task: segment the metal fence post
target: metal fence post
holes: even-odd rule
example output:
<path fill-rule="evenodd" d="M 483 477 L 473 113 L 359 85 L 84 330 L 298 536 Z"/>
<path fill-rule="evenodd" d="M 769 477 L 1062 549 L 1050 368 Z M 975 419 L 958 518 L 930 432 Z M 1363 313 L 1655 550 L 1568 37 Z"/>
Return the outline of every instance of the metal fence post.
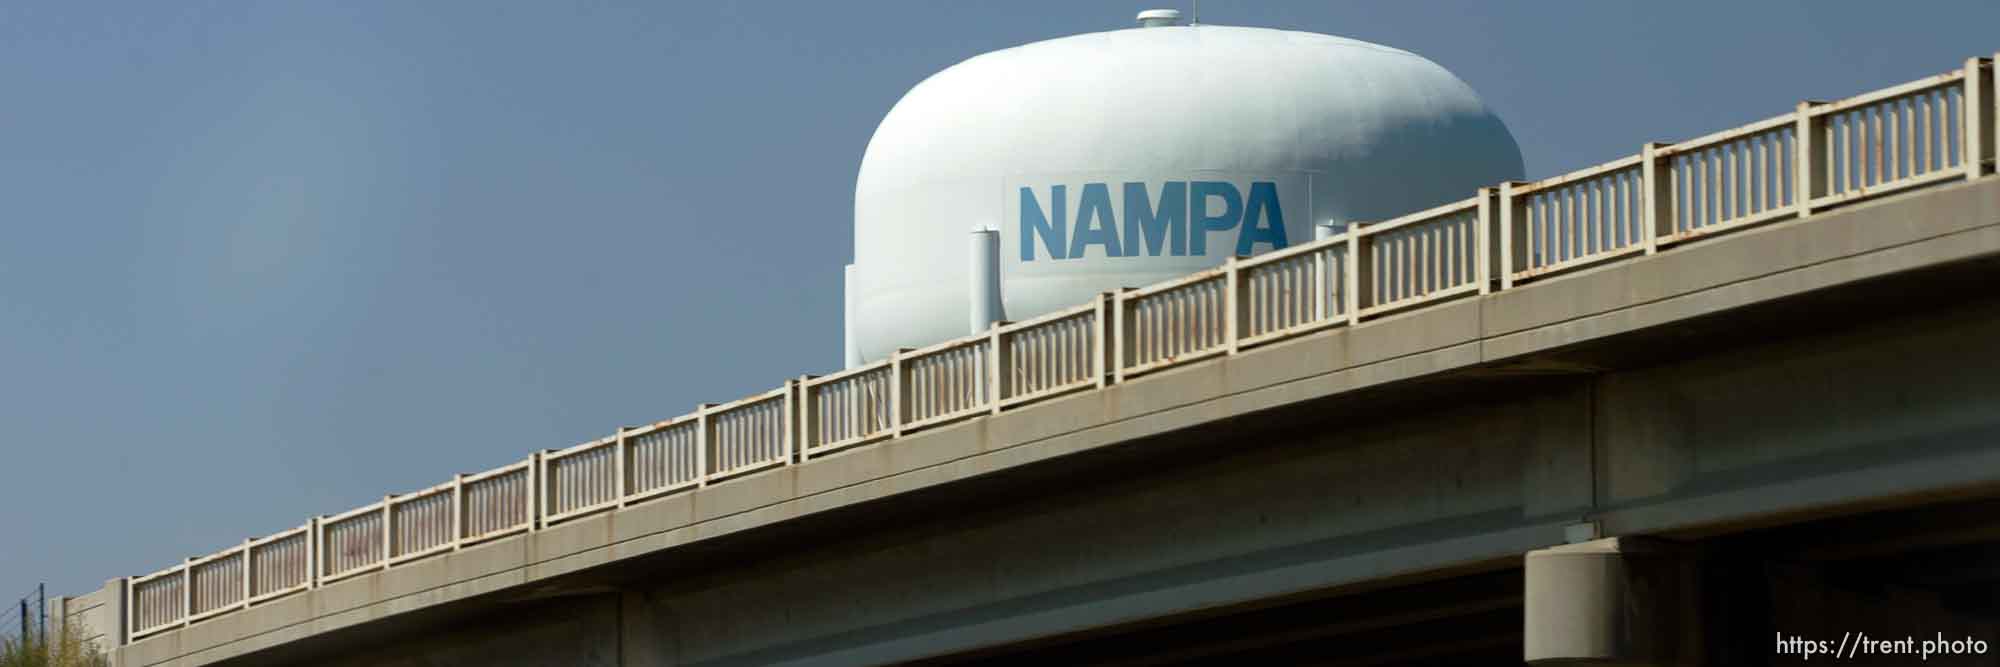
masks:
<path fill-rule="evenodd" d="M 1984 82 L 1985 63 L 1983 58 L 1973 57 L 1966 59 L 1964 66 L 1962 112 L 1964 126 L 1962 135 L 1964 170 L 1966 180 L 1978 179 L 1982 174 L 1984 161 L 1991 153 L 1987 143 L 1992 139 L 1990 129 L 1985 126 L 1988 121 L 1984 112 L 1990 92 Z"/>
<path fill-rule="evenodd" d="M 1125 360 L 1130 356 L 1133 339 L 1131 329 L 1132 324 L 1127 314 L 1127 292 L 1134 288 L 1126 287 L 1114 294 L 1112 302 L 1112 335 L 1114 340 L 1113 353 L 1110 363 L 1114 383 L 1125 383 Z"/>
<path fill-rule="evenodd" d="M 696 439 L 696 466 L 698 478 L 697 487 L 706 487 L 710 480 L 711 465 L 714 458 L 710 451 L 715 439 L 711 435 L 711 422 L 709 409 L 717 403 L 699 403 L 696 409 L 697 418 Z"/>
<path fill-rule="evenodd" d="M 785 383 L 785 395 L 783 401 L 783 441 L 781 454 L 785 465 L 794 464 L 798 445 L 797 445 L 799 397 L 801 389 L 801 382 L 787 379 Z"/>
<path fill-rule="evenodd" d="M 1352 220 L 1348 224 L 1346 241 L 1348 258 L 1345 278 L 1347 323 L 1351 327 L 1359 324 L 1360 312 L 1365 302 L 1360 293 L 1368 284 L 1367 275 L 1372 269 L 1372 264 L 1361 246 L 1360 239 L 1363 235 L 1365 227 L 1364 223 Z"/>
<path fill-rule="evenodd" d="M 1115 300 L 1115 292 L 1099 292 L 1095 299 L 1093 319 L 1092 371 L 1095 387 L 1100 389 L 1106 386 L 1109 376 L 1106 369 L 1107 351 L 1111 345 L 1111 324 L 1108 318 L 1111 314 L 1110 310 Z"/>
<path fill-rule="evenodd" d="M 193 585 L 189 563 L 193 560 L 192 556 L 184 559 L 179 569 L 180 587 L 182 592 L 181 599 L 180 625 L 184 627 L 189 624 L 189 618 L 192 614 L 192 591 Z"/>
<path fill-rule="evenodd" d="M 798 390 L 799 402 L 797 409 L 799 417 L 797 439 L 794 453 L 798 462 L 802 463 L 807 460 L 806 451 L 815 444 L 814 437 L 818 430 L 820 416 L 813 400 L 811 389 L 808 384 L 815 376 L 807 374 L 798 377 Z"/>
<path fill-rule="evenodd" d="M 890 372 L 890 405 L 891 439 L 900 438 L 908 410 L 905 404 L 909 397 L 909 392 L 905 386 L 907 379 L 904 372 L 904 355 L 916 348 L 897 348 L 891 357 Z"/>
<path fill-rule="evenodd" d="M 1670 206 L 1673 196 L 1669 177 L 1672 170 L 1670 163 L 1671 155 L 1661 156 L 1662 150 L 1672 144 L 1661 142 L 1648 142 L 1642 146 L 1642 162 L 1640 196 L 1641 218 L 1641 230 L 1645 232 L 1644 253 L 1649 255 L 1657 253 L 1660 238 L 1673 235 L 1675 225 L 1674 214 Z"/>
<path fill-rule="evenodd" d="M 1794 193 L 1796 216 L 1802 218 L 1810 215 L 1812 200 L 1825 192 L 1827 188 L 1826 161 L 1821 155 L 1826 149 L 1814 140 L 1819 123 L 1811 113 L 1816 101 L 1802 101 L 1797 105 L 1794 135 L 1795 152 L 1794 165 L 1795 178 Z"/>
<path fill-rule="evenodd" d="M 1985 72 L 1987 77 L 1981 91 L 1986 101 L 1982 114 L 1983 124 L 1981 135 L 1984 139 L 1982 156 L 1982 162 L 1990 160 L 1994 162 L 1996 172 L 2000 172 L 2000 52 L 1986 60 Z"/>
<path fill-rule="evenodd" d="M 1482 187 L 1477 190 L 1478 207 L 1474 227 L 1475 269 L 1479 295 L 1484 295 L 1492 292 L 1493 226 L 1495 222 L 1493 213 L 1496 191 L 1494 187 Z"/>
<path fill-rule="evenodd" d="M 320 517 L 309 518 L 308 524 L 307 545 L 307 557 L 309 570 L 307 578 L 307 589 L 317 589 L 320 585 L 320 577 L 322 570 L 323 547 L 322 543 Z"/>
<path fill-rule="evenodd" d="M 1316 323 L 1324 320 L 1329 316 L 1328 291 L 1328 256 L 1331 254 L 1321 247 L 1308 255 L 1311 286 L 1313 293 L 1309 303 L 1309 321 Z M 1331 223 L 1319 223 L 1314 226 L 1315 236 L 1313 241 L 1316 245 L 1334 236 Z"/>
<path fill-rule="evenodd" d="M 460 551 L 465 535 L 466 520 L 465 522 L 466 506 L 464 499 L 464 473 L 456 473 L 453 479 L 453 488 L 451 493 L 452 503 L 452 551 Z"/>
<path fill-rule="evenodd" d="M 237 606 L 241 608 L 247 608 L 254 589 L 252 583 L 254 572 L 254 562 L 252 558 L 252 539 L 246 538 L 241 553 L 241 565 L 242 595 Z"/>
<path fill-rule="evenodd" d="M 1521 262 L 1522 246 L 1525 242 L 1525 220 L 1515 204 L 1514 190 L 1518 183 L 1509 181 L 1499 184 L 1500 209 L 1499 216 L 1500 247 L 1498 255 L 1498 269 L 1502 290 L 1513 289 L 1514 267 Z"/>
<path fill-rule="evenodd" d="M 1226 314 L 1223 323 L 1223 332 L 1226 354 L 1235 356 L 1239 351 L 1239 340 L 1243 322 L 1247 315 L 1247 306 L 1240 293 L 1243 287 L 1238 264 L 1244 258 L 1240 256 L 1231 256 L 1225 260 L 1224 271 L 1224 301 L 1222 310 Z"/>
<path fill-rule="evenodd" d="M 998 414 L 1002 411 L 1001 404 L 1010 387 L 1004 372 L 1009 365 L 1011 355 L 1006 348 L 1006 341 L 1001 333 L 1003 327 L 1010 323 L 1005 321 L 997 321 L 988 328 L 988 345 L 991 351 L 986 364 L 987 377 L 986 388 L 989 398 L 989 414 Z"/>
<path fill-rule="evenodd" d="M 546 514 L 546 505 L 547 465 L 546 456 L 547 450 L 532 453 L 528 481 L 530 489 L 526 499 L 529 504 L 528 520 L 530 532 L 537 532 L 543 528 L 543 518 Z"/>
<path fill-rule="evenodd" d="M 625 439 L 626 427 L 620 425 L 616 430 L 613 443 L 614 453 L 614 485 L 612 503 L 614 507 L 624 507 L 624 498 L 628 495 L 627 486 L 627 459 Z"/>
<path fill-rule="evenodd" d="M 383 501 L 382 512 L 382 568 L 386 569 L 390 560 L 394 555 L 395 534 L 393 509 L 395 494 L 386 494 Z"/>

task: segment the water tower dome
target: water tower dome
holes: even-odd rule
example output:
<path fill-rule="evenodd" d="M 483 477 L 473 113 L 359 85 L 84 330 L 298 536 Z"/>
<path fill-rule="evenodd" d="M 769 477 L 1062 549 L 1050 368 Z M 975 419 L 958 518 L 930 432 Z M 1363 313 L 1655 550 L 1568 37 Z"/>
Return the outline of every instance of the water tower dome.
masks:
<path fill-rule="evenodd" d="M 1176 12 L 1153 10 L 1141 15 L 1141 27 L 1058 38 L 972 57 L 918 83 L 887 113 L 866 148 L 857 181 L 850 332 L 864 359 L 967 334 L 968 230 L 998 229 L 1005 316 L 1016 321 L 1083 302 L 1099 291 L 1144 285 L 1218 265 L 1235 253 L 1258 253 L 1309 240 L 1316 223 L 1379 220 L 1471 196 L 1477 188 L 1524 175 L 1520 152 L 1504 124 L 1461 79 L 1423 57 L 1394 48 L 1310 32 L 1181 23 Z"/>

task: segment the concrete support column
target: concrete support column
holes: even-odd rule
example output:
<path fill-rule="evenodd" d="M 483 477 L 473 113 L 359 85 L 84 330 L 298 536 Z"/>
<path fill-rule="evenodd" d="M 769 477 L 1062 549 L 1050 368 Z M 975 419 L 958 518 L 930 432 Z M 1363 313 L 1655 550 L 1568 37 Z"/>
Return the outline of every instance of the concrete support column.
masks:
<path fill-rule="evenodd" d="M 100 590 L 101 602 L 93 614 L 86 614 L 80 623 L 86 639 L 96 641 L 99 648 L 108 652 L 127 643 L 128 637 L 125 625 L 127 600 L 125 582 L 123 578 L 115 578 L 107 581 Z"/>
<path fill-rule="evenodd" d="M 1526 557 L 1524 658 L 1527 662 L 1620 665 L 1698 665 L 1702 656 L 1697 594 L 1698 582 L 1694 561 L 1686 552 L 1668 543 L 1642 538 L 1610 538 L 1529 552 Z"/>
<path fill-rule="evenodd" d="M 661 623 L 654 613 L 654 606 L 643 593 L 623 590 L 619 595 L 620 610 L 619 667 L 665 667 L 677 663 L 669 649 L 675 644 L 670 628 Z"/>

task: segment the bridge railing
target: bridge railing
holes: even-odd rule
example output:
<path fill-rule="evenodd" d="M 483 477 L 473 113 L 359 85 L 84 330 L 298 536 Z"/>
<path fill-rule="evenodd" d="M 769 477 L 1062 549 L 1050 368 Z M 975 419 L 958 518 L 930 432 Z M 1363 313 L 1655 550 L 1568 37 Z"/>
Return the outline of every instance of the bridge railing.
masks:
<path fill-rule="evenodd" d="M 531 456 L 520 462 L 474 475 L 457 475 L 459 524 L 458 544 L 463 546 L 528 530 L 536 513 L 534 479 L 536 456 Z"/>
<path fill-rule="evenodd" d="M 159 630 L 183 625 L 188 617 L 187 572 L 185 565 L 176 566 L 147 575 L 126 578 L 128 606 L 126 625 L 134 639 Z"/>
<path fill-rule="evenodd" d="M 389 528 L 387 535 L 389 546 L 387 552 L 388 564 L 392 565 L 453 548 L 458 541 L 460 514 L 457 510 L 460 488 L 457 479 L 413 493 L 386 499 Z"/>
<path fill-rule="evenodd" d="M 990 336 L 981 336 L 950 341 L 921 349 L 899 353 L 893 361 L 897 385 L 900 389 L 898 403 L 903 428 L 915 429 L 942 423 L 990 411 L 995 394 L 992 385 L 994 355 Z"/>
<path fill-rule="evenodd" d="M 710 462 L 709 481 L 786 464 L 794 459 L 794 417 L 797 412 L 794 383 L 787 382 L 783 387 L 723 405 L 704 408 L 701 418 L 706 424 L 704 435 Z"/>
<path fill-rule="evenodd" d="M 1237 261 L 1234 266 L 1238 276 L 1237 307 L 1232 309 L 1238 316 L 1237 345 L 1241 348 L 1346 323 L 1354 309 L 1351 299 L 1355 291 L 1346 282 L 1353 243 L 1341 241 L 1300 245 Z"/>
<path fill-rule="evenodd" d="M 251 541 L 247 546 L 249 565 L 249 593 L 245 601 L 246 605 L 304 590 L 312 584 L 312 521 L 291 530 Z"/>
<path fill-rule="evenodd" d="M 385 503 L 379 502 L 363 507 L 319 519 L 315 534 L 319 561 L 315 569 L 318 583 L 328 583 L 384 567 L 388 558 L 389 538 L 385 516 Z"/>
<path fill-rule="evenodd" d="M 990 345 L 995 358 L 992 395 L 998 398 L 994 411 L 1079 390 L 1104 386 L 1106 378 L 1104 346 L 1108 309 L 1113 298 L 1107 293 L 1094 298 L 1088 303 L 1021 322 L 1003 323 L 993 329 Z"/>
<path fill-rule="evenodd" d="M 1992 171 L 1996 115 L 1992 61 L 1976 57 L 1959 70 L 1835 102 L 1802 102 L 1790 113 L 1679 143 L 1645 143 L 1635 155 L 1552 178 L 1480 189 L 1473 197 L 1387 221 L 1350 223 L 1342 233 L 1150 286 L 1104 293 L 1076 307 L 915 350 L 900 350 L 884 360 L 821 377 L 805 376 L 772 390 L 558 450 L 535 452 L 522 461 L 379 501 L 126 581 L 128 636 L 135 639 L 353 576 L 775 467 L 1169 369 L 1302 334 L 1486 293 L 1750 227 L 1927 185 L 1978 178 Z"/>
<path fill-rule="evenodd" d="M 1344 235 L 1354 261 L 1343 266 L 1344 280 L 1355 287 L 1347 297 L 1346 312 L 1352 313 L 1351 321 L 1463 295 L 1488 291 L 1492 194 L 1485 188 L 1472 198 L 1377 224 L 1353 224 Z"/>
<path fill-rule="evenodd" d="M 1793 113 L 1676 144 L 1650 144 L 1644 148 L 1644 165 L 1652 171 L 1642 182 L 1653 184 L 1652 197 L 1640 200 L 1639 224 L 1634 228 L 1655 252 L 1659 244 L 1678 242 L 1741 227 L 1798 215 L 1797 185 L 1799 176 L 1798 112 Z M 1648 200 L 1655 203 L 1650 209 L 1643 208 Z"/>
<path fill-rule="evenodd" d="M 614 436 L 544 453 L 541 462 L 543 484 L 541 515 L 544 521 L 553 522 L 615 506 L 620 500 L 619 480 L 624 459 L 618 447 L 619 439 Z"/>
<path fill-rule="evenodd" d="M 1640 214 L 1644 207 L 1646 185 L 1644 156 L 1637 155 L 1538 182 L 1502 184 L 1500 205 L 1503 212 L 1503 245 L 1508 248 L 1508 284 L 1644 251 L 1648 248 Z"/>
<path fill-rule="evenodd" d="M 801 381 L 804 393 L 804 455 L 813 456 L 893 436 L 901 418 L 897 399 L 898 369 L 893 358 L 818 378 L 808 377 Z"/>
<path fill-rule="evenodd" d="M 701 437 L 707 426 L 698 413 L 624 431 L 626 503 L 699 486 L 704 480 L 705 457 Z"/>
<path fill-rule="evenodd" d="M 1233 316 L 1235 273 L 1232 267 L 1226 266 L 1144 288 L 1118 292 L 1115 297 L 1115 328 L 1119 335 L 1114 342 L 1114 378 L 1119 382 L 1144 373 L 1227 353 L 1234 328 Z"/>
<path fill-rule="evenodd" d="M 1825 207 L 1928 183 L 1978 175 L 1979 165 L 1967 155 L 1976 152 L 1990 159 L 1991 117 L 1968 123 L 1968 118 L 1977 118 L 1979 105 L 1967 106 L 1969 100 L 1991 99 L 1990 81 L 1983 88 L 1974 69 L 1964 69 L 1823 105 L 1806 105 L 1803 124 L 1816 143 L 1811 149 L 1811 206 Z"/>

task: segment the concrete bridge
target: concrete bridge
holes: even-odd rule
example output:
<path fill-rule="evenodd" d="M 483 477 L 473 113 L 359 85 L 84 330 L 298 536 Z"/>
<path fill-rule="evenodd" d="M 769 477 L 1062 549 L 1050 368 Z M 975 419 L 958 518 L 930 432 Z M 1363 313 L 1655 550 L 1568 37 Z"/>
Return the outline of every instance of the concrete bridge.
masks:
<path fill-rule="evenodd" d="M 1472 199 L 965 339 L 662 422 L 373 505 L 54 604 L 95 631 L 119 665 L 639 665 L 1095 663 L 1467 664 L 1520 661 L 1685 664 L 1785 661 L 1834 650 L 1897 665 L 1911 657 L 1842 637 L 1957 639 L 1976 665 L 2000 661 L 2000 353 L 2000 180 L 1992 176 L 1992 63 L 1975 58 L 1961 71 L 1794 113 L 1534 184 L 1503 184 Z M 1040 326 L 1088 332 L 1065 365 L 1034 375 Z M 732 439 L 735 411 L 766 404 L 783 442 Z M 699 470 L 683 476 L 648 449 L 686 425 Z M 515 476 L 534 491 L 526 502 L 491 500 L 478 484 Z M 839 387 L 884 379 L 889 401 Z M 1937 142 L 1915 130 L 1940 98 Z M 613 471 L 609 488 L 590 482 L 589 465 Z M 425 532 L 435 506 L 446 530 Z"/>

